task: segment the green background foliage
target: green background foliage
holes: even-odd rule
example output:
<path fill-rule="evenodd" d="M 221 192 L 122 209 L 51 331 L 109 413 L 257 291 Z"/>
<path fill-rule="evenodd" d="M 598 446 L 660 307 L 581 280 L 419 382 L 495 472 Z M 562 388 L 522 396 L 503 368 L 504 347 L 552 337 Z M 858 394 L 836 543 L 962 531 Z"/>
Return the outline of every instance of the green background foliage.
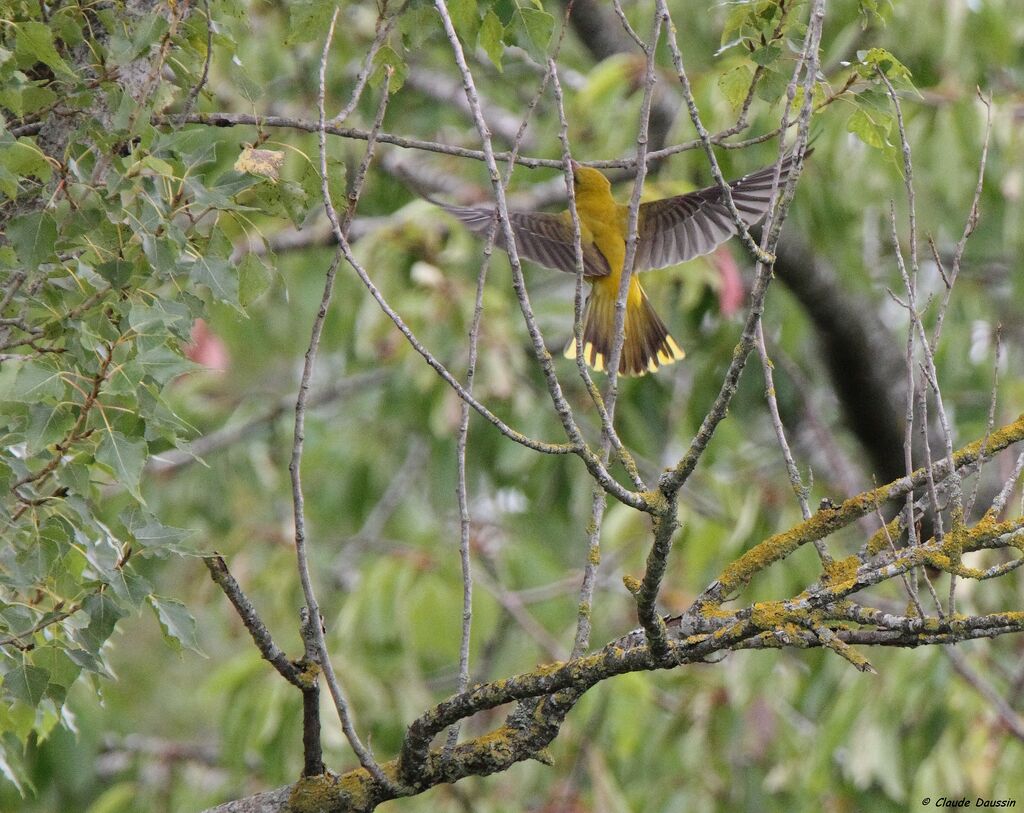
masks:
<path fill-rule="evenodd" d="M 212 42 L 208 79 L 194 110 L 315 118 L 317 60 L 334 4 L 216 1 L 144 14 L 130 7 L 0 2 L 0 192 L 2 196 L 0 442 L 0 810 L 187 811 L 295 780 L 301 767 L 300 696 L 262 660 L 196 554 L 220 551 L 287 653 L 301 654 L 288 470 L 292 399 L 332 251 L 325 236 L 315 135 L 297 130 L 181 124 Z M 506 773 L 391 804 L 397 810 L 901 810 L 925 795 L 1011 797 L 1024 786 L 1022 748 L 937 650 L 872 652 L 878 677 L 862 676 L 828 652 L 739 653 L 716 665 L 610 680 L 583 699 L 552 748 L 554 768 L 526 762 Z M 906 316 L 885 292 L 900 286 L 887 224 L 890 198 L 905 215 L 896 123 L 876 66 L 900 88 L 915 162 L 919 224 L 946 256 L 962 231 L 976 180 L 985 116 L 974 89 L 993 95 L 995 114 L 980 226 L 970 242 L 936 362 L 960 442 L 985 433 L 997 323 L 1003 346 L 997 424 L 1019 411 L 1021 339 L 1023 12 L 1015 0 L 856 2 L 829 3 L 819 97 L 852 85 L 812 119 L 816 142 L 787 225 L 904 342 Z M 455 448 L 459 400 L 404 341 L 344 264 L 326 326 L 312 393 L 340 387 L 309 414 L 304 465 L 311 555 L 331 648 L 364 735 L 381 759 L 395 754 L 408 721 L 455 688 L 461 606 Z M 541 457 L 507 441 L 474 416 L 468 458 L 476 583 L 471 664 L 496 678 L 566 655 L 571 642 L 592 485 L 576 457 Z M 356 253 L 407 324 L 450 370 L 463 374 L 481 244 L 401 183 L 393 165 L 402 162 L 466 198 L 486 199 L 487 177 L 482 162 L 381 145 L 358 207 Z M 678 612 L 737 554 L 799 518 L 765 408 L 762 381 L 754 363 L 685 495 L 662 607 Z M 655 375 L 623 382 L 618 425 L 648 475 L 678 459 L 715 395 L 738 334 L 741 314 L 723 314 L 718 266 L 706 257 L 644 279 L 688 359 Z M 760 65 L 748 135 L 775 127 L 806 10 L 798 4 L 780 34 L 776 1 L 671 5 L 697 102 L 712 132 L 730 126 Z M 769 296 L 765 326 L 777 365 L 777 394 L 803 470 L 813 469 L 812 499 L 849 496 L 808 428 L 813 414 L 855 464 L 856 487 L 869 487 L 878 475 L 842 422 L 813 328 L 792 294 L 778 285 Z M 456 102 L 431 98 L 414 80 L 430 70 L 459 83 L 433 4 L 411 1 L 372 66 L 369 89 L 345 125 L 369 128 L 391 66 L 386 132 L 478 148 L 478 136 Z M 449 3 L 482 93 L 492 105 L 522 116 L 557 40 L 564 8 L 537 0 Z M 475 394 L 505 420 L 530 436 L 557 441 L 561 430 L 532 357 L 504 258 L 495 256 L 487 284 Z M 617 55 L 598 63 L 571 31 L 558 53 L 574 154 L 583 159 L 627 157 L 635 147 L 643 58 Z M 593 641 L 598 646 L 637 625 L 621 576 L 641 573 L 649 539 L 645 518 L 615 503 L 606 516 Z M 328 70 L 328 111 L 343 107 L 378 24 L 378 3 L 344 3 Z M 528 267 L 530 294 L 553 352 L 572 335 L 572 279 Z M 1016 701 L 1021 684 L 1017 640 L 966 645 L 962 652 Z M 647 183 L 652 198 L 680 193 L 711 181 L 700 150 L 669 157 Z M 753 585 L 757 598 L 786 596 L 816 575 L 813 551 L 803 551 Z M 549 91 L 533 114 L 524 153 L 560 156 L 557 113 Z M 965 605 L 986 610 L 1018 607 L 1021 593 L 1013 578 L 966 587 Z M 330 138 L 331 188 L 341 202 L 366 143 Z M 569 398 L 591 438 L 600 428 L 572 362 L 557 360 Z M 729 178 L 774 160 L 776 142 L 718 154 Z M 236 170 L 242 148 L 255 145 L 284 155 L 279 178 Z M 333 770 L 352 765 L 351 755 L 325 704 L 325 755 Z M 558 171 L 515 169 L 511 192 L 561 188 Z M 239 425 L 249 428 L 228 445 L 191 456 L 203 437 Z M 623 4 L 637 32 L 649 32 L 651 3 Z M 684 109 L 665 136 L 669 145 L 694 137 Z M 659 84 L 674 83 L 668 52 L 658 48 Z M 939 274 L 926 264 L 921 286 L 941 297 Z M 849 532 L 832 543 L 843 557 L 863 541 Z M 501 718 L 487 713 L 466 726 L 480 733 Z M 728 249 L 748 280 L 749 258 L 734 244 Z M 1006 475 L 1000 459 L 982 489 Z"/>

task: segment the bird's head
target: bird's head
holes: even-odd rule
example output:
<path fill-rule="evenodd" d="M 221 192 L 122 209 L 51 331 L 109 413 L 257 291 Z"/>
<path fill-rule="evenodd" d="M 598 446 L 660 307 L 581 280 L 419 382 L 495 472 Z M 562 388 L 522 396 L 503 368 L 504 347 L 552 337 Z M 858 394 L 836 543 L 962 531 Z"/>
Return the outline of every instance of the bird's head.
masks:
<path fill-rule="evenodd" d="M 610 182 L 599 170 L 583 166 L 574 160 L 571 162 L 575 191 L 577 195 L 592 193 L 605 194 L 610 194 L 611 186 Z"/>

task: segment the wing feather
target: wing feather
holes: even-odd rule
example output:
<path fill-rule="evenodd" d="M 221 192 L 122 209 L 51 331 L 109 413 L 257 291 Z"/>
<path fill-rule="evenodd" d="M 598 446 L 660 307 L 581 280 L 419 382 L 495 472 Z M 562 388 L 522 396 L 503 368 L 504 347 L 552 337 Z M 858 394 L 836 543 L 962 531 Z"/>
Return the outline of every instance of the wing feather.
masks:
<path fill-rule="evenodd" d="M 575 274 L 576 262 L 572 227 L 559 214 L 512 211 L 509 215 L 518 253 L 522 257 L 549 268 Z M 444 210 L 462 222 L 469 230 L 482 237 L 486 237 L 496 216 L 495 210 L 489 208 L 461 207 L 438 203 Z M 611 272 L 608 263 L 597 247 L 583 243 L 584 272 L 586 276 L 606 276 Z M 505 251 L 506 247 L 503 231 L 499 228 L 494 244 Z"/>
<path fill-rule="evenodd" d="M 709 252 L 735 234 L 737 230 L 723 198 L 721 189 L 716 185 L 687 194 L 641 204 L 635 271 L 660 268 L 686 261 Z M 729 183 L 735 206 L 745 224 L 750 227 L 766 215 L 771 198 L 774 172 L 774 164 Z M 783 161 L 779 184 L 785 184 L 792 169 L 794 155 L 789 155 Z"/>

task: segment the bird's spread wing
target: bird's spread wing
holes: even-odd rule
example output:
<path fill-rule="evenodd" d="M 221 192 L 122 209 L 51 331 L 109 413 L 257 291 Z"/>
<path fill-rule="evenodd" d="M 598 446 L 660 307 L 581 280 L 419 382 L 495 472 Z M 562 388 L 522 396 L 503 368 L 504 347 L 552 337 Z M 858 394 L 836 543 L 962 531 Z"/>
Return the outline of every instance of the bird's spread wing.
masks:
<path fill-rule="evenodd" d="M 639 211 L 638 238 L 635 271 L 661 268 L 683 262 L 707 253 L 735 234 L 737 230 L 719 187 L 715 185 L 687 194 L 642 204 Z M 774 166 L 768 166 L 729 184 L 735 206 L 746 226 L 755 225 L 767 212 L 771 197 Z M 793 156 L 789 155 L 783 161 L 779 184 L 784 186 L 792 168 Z"/>
<path fill-rule="evenodd" d="M 575 274 L 576 266 L 573 231 L 571 224 L 557 214 L 534 212 L 513 212 L 509 215 L 518 253 L 522 257 L 549 268 Z M 483 237 L 487 235 L 495 216 L 494 209 L 461 207 L 438 203 L 445 211 L 458 219 L 471 231 Z M 611 272 L 608 263 L 596 246 L 582 242 L 584 271 L 586 276 L 606 276 Z M 504 235 L 499 227 L 494 245 L 506 249 Z"/>

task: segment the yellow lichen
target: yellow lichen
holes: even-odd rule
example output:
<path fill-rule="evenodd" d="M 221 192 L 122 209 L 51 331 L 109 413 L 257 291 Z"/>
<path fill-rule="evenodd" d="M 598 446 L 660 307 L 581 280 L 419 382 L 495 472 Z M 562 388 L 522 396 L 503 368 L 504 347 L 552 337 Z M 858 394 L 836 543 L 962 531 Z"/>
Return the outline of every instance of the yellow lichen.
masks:
<path fill-rule="evenodd" d="M 789 615 L 783 603 L 778 601 L 754 603 L 751 609 L 751 623 L 759 629 L 772 630 L 779 628 Z"/>
<path fill-rule="evenodd" d="M 873 556 L 895 544 L 902 531 L 901 515 L 898 515 L 872 535 L 867 544 L 867 551 L 869 556 Z"/>
<path fill-rule="evenodd" d="M 835 586 L 842 583 L 855 581 L 860 562 L 857 556 L 852 555 L 848 557 L 840 560 L 834 560 L 825 564 L 823 568 L 824 572 L 822 583 L 829 586 Z"/>
<path fill-rule="evenodd" d="M 641 492 L 638 494 L 651 510 L 654 514 L 663 514 L 667 512 L 669 505 L 668 501 L 664 493 L 658 489 Z"/>
<path fill-rule="evenodd" d="M 332 811 L 341 811 L 344 800 L 351 798 L 342 792 L 342 783 L 336 775 L 329 772 L 321 775 L 301 778 L 293 787 L 289 797 L 288 808 L 292 813 L 328 813 Z"/>

